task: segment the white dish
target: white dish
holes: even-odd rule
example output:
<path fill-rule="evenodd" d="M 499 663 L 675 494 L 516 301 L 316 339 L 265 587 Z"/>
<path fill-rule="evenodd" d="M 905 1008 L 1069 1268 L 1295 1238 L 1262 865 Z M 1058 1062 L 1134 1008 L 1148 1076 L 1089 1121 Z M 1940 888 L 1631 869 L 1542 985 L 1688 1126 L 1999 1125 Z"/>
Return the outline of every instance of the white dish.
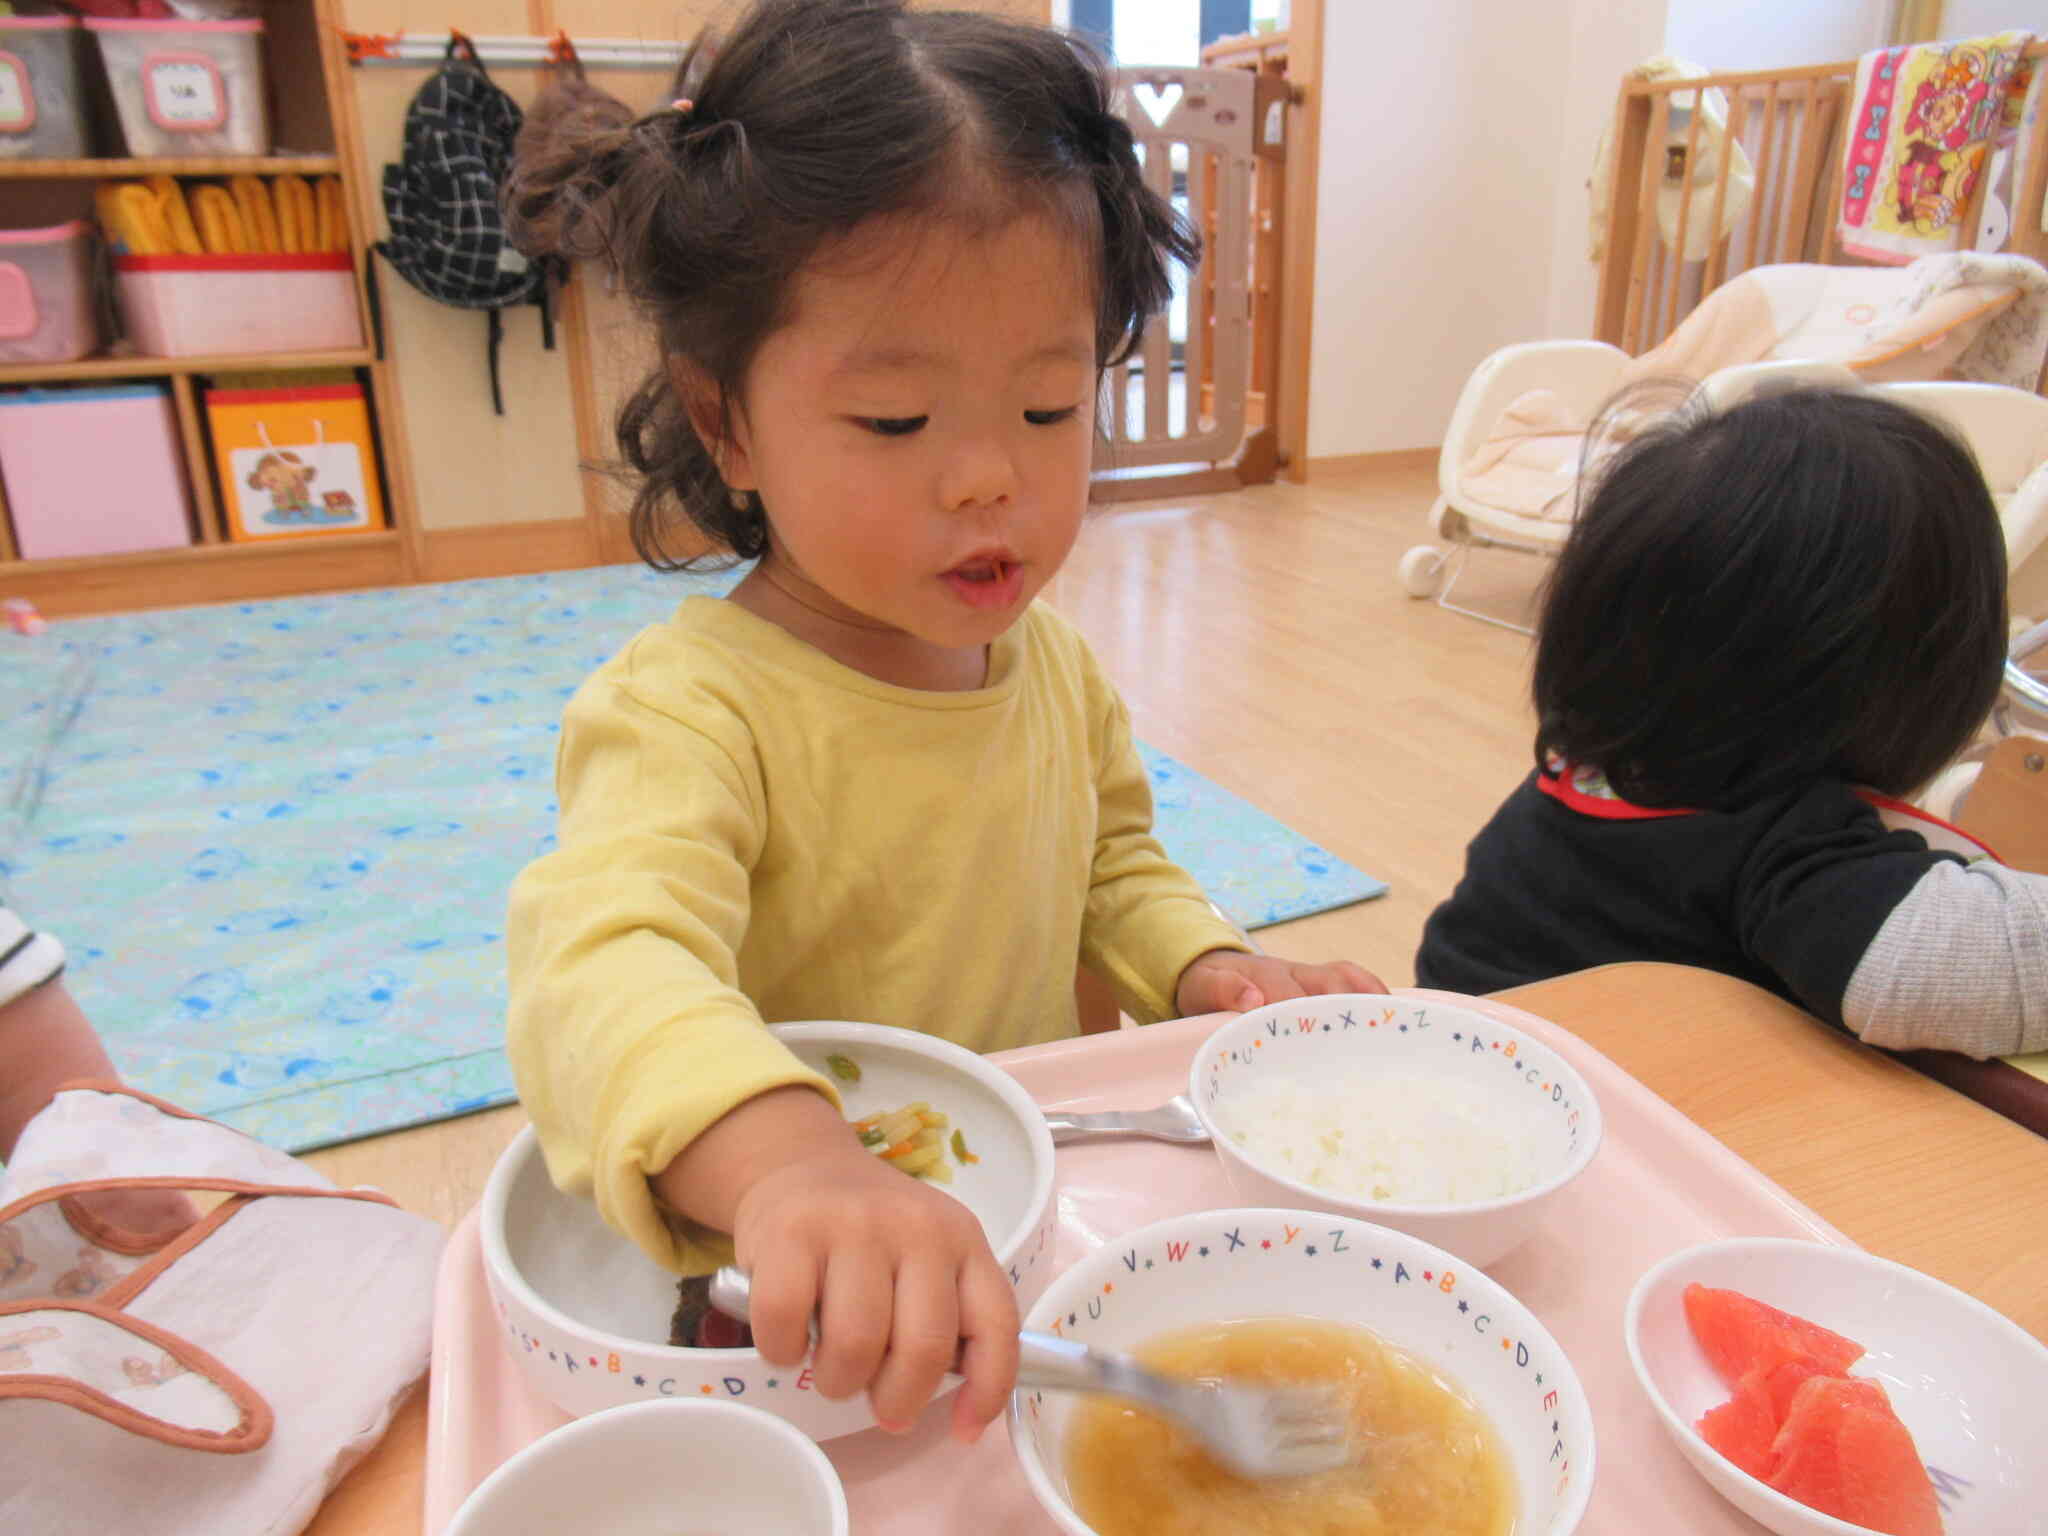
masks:
<path fill-rule="evenodd" d="M 1283 1314 L 1359 1324 L 1437 1368 L 1486 1414 L 1512 1462 L 1519 1505 L 1518 1536 L 1567 1536 L 1578 1527 L 1591 1493 L 1595 1460 L 1593 1419 L 1577 1374 L 1559 1346 L 1532 1314 L 1490 1278 L 1451 1255 L 1406 1234 L 1340 1215 L 1271 1208 L 1202 1211 L 1145 1225 L 1081 1259 L 1053 1280 L 1024 1324 L 1088 1344 L 1129 1351 L 1171 1331 L 1209 1321 Z M 1018 1391 L 1009 1408 L 1010 1436 L 1032 1491 L 1067 1536 L 1096 1536 L 1068 1503 L 1064 1441 L 1077 1397 L 1063 1392 Z"/>
<path fill-rule="evenodd" d="M 573 1421 L 525 1447 L 486 1478 L 456 1512 L 445 1536 L 660 1536 L 682 1533 L 773 1532 L 778 1536 L 848 1536 L 848 1504 L 837 1472 L 817 1445 L 780 1417 L 735 1403 L 651 1401 L 614 1408 Z"/>
<path fill-rule="evenodd" d="M 1843 1335 L 1867 1349 L 1847 1373 L 1879 1381 L 1914 1440 L 1941 1503 L 1947 1536 L 2048 1536 L 2048 1466 L 2041 1457 L 2043 1403 L 2048 1403 L 2048 1349 L 1984 1303 L 1922 1273 L 1856 1249 L 1782 1238 L 1737 1238 L 1693 1247 L 1669 1256 L 1641 1277 L 1629 1298 L 1624 1327 L 1630 1361 L 1645 1393 L 1672 1441 L 1703 1478 L 1738 1508 L 1779 1536 L 1867 1536 L 1866 1528 L 1814 1511 L 1743 1472 L 1708 1445 L 1693 1425 L 1731 1395 L 1693 1338 L 1681 1300 L 1689 1283 L 1731 1289 Z"/>
<path fill-rule="evenodd" d="M 1334 994 L 1274 1004 L 1238 1016 L 1212 1034 L 1191 1065 L 1189 1091 L 1236 1194 L 1244 1203 L 1295 1207 L 1341 1214 L 1403 1230 L 1475 1264 L 1491 1264 L 1534 1233 L 1549 1198 L 1583 1172 L 1598 1151 L 1603 1125 L 1596 1097 L 1577 1071 L 1536 1038 L 1484 1014 L 1435 998 Z M 1522 1187 L 1511 1195 L 1438 1203 L 1367 1199 L 1312 1184 L 1237 1141 L 1225 1124 L 1234 1098 L 1261 1081 L 1282 1077 L 1306 1084 L 1366 1080 L 1377 1073 L 1400 1085 L 1422 1074 L 1457 1081 L 1473 1112 L 1517 1127 Z"/>
<path fill-rule="evenodd" d="M 770 1366 L 754 1349 L 686 1349 L 666 1344 L 677 1279 L 601 1221 L 591 1200 L 557 1191 L 547 1173 L 535 1133 L 529 1126 L 505 1149 L 487 1182 L 479 1221 L 486 1276 L 511 1351 L 542 1394 L 571 1416 L 668 1396 L 742 1401 L 785 1418 L 816 1440 L 856 1432 L 875 1424 L 867 1399 L 826 1400 L 812 1387 L 809 1370 Z M 1055 1203 L 1053 1146 L 1041 1111 L 1012 1077 L 973 1053 L 936 1037 L 866 1023 L 816 1022 L 773 1026 L 776 1035 L 822 1073 L 827 1054 L 844 1053 L 860 1067 L 860 1081 L 837 1084 L 850 1118 L 924 1099 L 949 1118 L 978 1162 L 953 1168 L 953 1183 L 940 1186 L 974 1211 L 1025 1309 L 1050 1277 Z"/>

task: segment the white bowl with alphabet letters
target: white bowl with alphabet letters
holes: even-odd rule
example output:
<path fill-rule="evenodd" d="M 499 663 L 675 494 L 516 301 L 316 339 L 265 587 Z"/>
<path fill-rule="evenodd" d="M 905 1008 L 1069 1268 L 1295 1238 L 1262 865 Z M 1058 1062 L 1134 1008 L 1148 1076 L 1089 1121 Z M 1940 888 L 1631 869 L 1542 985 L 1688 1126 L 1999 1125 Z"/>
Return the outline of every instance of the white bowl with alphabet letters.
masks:
<path fill-rule="evenodd" d="M 1352 1218 L 1296 1209 L 1253 1208 L 1200 1211 L 1149 1224 L 1095 1248 L 1056 1277 L 1026 1317 L 1025 1327 L 1126 1354 L 1206 1324 L 1265 1318 L 1330 1322 L 1362 1327 L 1436 1374 L 1485 1417 L 1510 1468 L 1517 1536 L 1569 1536 L 1585 1515 L 1595 1476 L 1595 1430 L 1586 1393 L 1563 1349 L 1527 1307 L 1481 1270 L 1407 1234 Z M 1020 1387 L 1009 1407 L 1010 1438 L 1029 1485 L 1064 1536 L 1096 1536 L 1072 1502 L 1072 1450 L 1079 1394 Z M 1275 1519 L 1266 1529 L 1323 1528 Z"/>
<path fill-rule="evenodd" d="M 1408 1232 L 1473 1264 L 1490 1265 L 1535 1232 L 1548 1201 L 1588 1167 L 1602 1139 L 1598 1100 L 1578 1072 L 1536 1037 L 1466 1006 L 1451 993 L 1330 995 L 1273 1004 L 1237 1016 L 1214 1032 L 1191 1064 L 1189 1092 L 1236 1196 L 1246 1204 L 1284 1206 L 1347 1215 Z"/>
<path fill-rule="evenodd" d="M 817 1441 L 868 1429 L 875 1422 L 866 1397 L 828 1400 L 815 1389 L 808 1367 L 774 1367 L 752 1348 L 692 1348 L 666 1343 L 677 1300 L 676 1278 L 602 1221 L 591 1199 L 556 1189 L 530 1125 L 505 1149 L 488 1180 L 478 1219 L 486 1279 L 506 1345 L 538 1391 L 572 1417 L 658 1397 L 739 1402 L 777 1414 Z M 809 1064 L 834 1077 L 850 1119 L 923 1101 L 946 1116 L 972 1161 L 949 1154 L 952 1182 L 938 1185 L 973 1210 L 1016 1289 L 1020 1308 L 1028 1308 L 1051 1275 L 1056 1212 L 1053 1145 L 1042 1113 L 1016 1080 L 985 1059 L 949 1042 L 906 1030 L 862 1023 L 810 1022 L 775 1025 L 771 1031 Z"/>

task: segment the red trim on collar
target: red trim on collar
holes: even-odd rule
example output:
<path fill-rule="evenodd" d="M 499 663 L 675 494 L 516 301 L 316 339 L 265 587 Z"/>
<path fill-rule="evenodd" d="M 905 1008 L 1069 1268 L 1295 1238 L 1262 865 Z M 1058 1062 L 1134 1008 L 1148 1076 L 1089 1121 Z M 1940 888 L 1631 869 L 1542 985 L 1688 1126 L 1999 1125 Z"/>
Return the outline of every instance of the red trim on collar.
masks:
<path fill-rule="evenodd" d="M 1922 808 L 1869 788 L 1855 787 L 1854 792 L 1861 800 L 1877 809 L 1931 824 L 1982 851 L 1983 855 L 1994 862 L 2003 863 L 1994 850 L 1979 837 L 1940 817 L 1936 816 Z"/>
<path fill-rule="evenodd" d="M 1599 819 L 1624 820 L 1663 819 L 1700 814 L 1691 808 L 1660 808 L 1642 807 L 1620 799 L 1589 795 L 1578 789 L 1572 781 L 1573 767 L 1565 764 L 1559 771 L 1539 770 L 1538 788 L 1573 811 Z"/>

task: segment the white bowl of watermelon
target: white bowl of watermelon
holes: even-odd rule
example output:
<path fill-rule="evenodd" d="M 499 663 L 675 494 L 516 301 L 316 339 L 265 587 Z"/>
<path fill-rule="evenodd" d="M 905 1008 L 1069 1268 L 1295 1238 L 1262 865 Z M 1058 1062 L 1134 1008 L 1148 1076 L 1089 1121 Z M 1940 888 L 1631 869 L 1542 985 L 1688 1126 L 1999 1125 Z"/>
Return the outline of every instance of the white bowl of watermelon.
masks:
<path fill-rule="evenodd" d="M 1982 1302 L 1925 1274 L 1856 1249 L 1800 1240 L 1754 1238 L 1711 1243 L 1673 1254 L 1646 1273 L 1632 1291 L 1625 1317 L 1626 1344 L 1637 1378 L 1674 1443 L 1706 1480 L 1747 1515 L 1783 1536 L 2048 1536 L 2048 1468 L 2038 1455 L 2042 1403 L 2048 1402 L 2048 1348 Z"/>

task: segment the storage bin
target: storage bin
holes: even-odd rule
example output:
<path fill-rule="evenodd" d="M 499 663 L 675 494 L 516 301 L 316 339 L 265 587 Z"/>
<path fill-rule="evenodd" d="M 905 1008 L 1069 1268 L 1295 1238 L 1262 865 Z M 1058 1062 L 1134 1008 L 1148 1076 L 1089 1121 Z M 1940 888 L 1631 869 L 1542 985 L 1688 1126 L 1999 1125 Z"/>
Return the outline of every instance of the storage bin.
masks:
<path fill-rule="evenodd" d="M 385 522 L 367 404 L 359 384 L 253 389 L 207 389 L 204 398 L 230 540 L 254 541 L 354 533 L 381 528 Z"/>
<path fill-rule="evenodd" d="M 102 344 L 93 282 L 94 250 L 91 226 L 82 220 L 39 229 L 0 230 L 0 363 L 38 363 L 70 361 L 89 355 Z"/>
<path fill-rule="evenodd" d="M 188 497 L 172 403 L 163 385 L 142 384 L 0 392 L 0 468 L 19 552 L 24 559 L 96 556 L 190 544 Z"/>
<path fill-rule="evenodd" d="M 75 17 L 0 15 L 0 158 L 84 158 L 90 154 L 80 66 L 81 31 Z"/>
<path fill-rule="evenodd" d="M 114 258 L 116 296 L 126 333 L 139 352 L 153 356 L 223 355 L 355 349 L 364 344 L 351 255 L 342 252 L 277 255 L 140 256 L 121 253 Z"/>
<path fill-rule="evenodd" d="M 261 43 L 264 23 L 256 19 L 206 21 L 87 18 L 85 25 L 97 42 L 115 102 L 128 153 L 131 157 L 267 155 L 270 151 L 268 110 Z"/>

